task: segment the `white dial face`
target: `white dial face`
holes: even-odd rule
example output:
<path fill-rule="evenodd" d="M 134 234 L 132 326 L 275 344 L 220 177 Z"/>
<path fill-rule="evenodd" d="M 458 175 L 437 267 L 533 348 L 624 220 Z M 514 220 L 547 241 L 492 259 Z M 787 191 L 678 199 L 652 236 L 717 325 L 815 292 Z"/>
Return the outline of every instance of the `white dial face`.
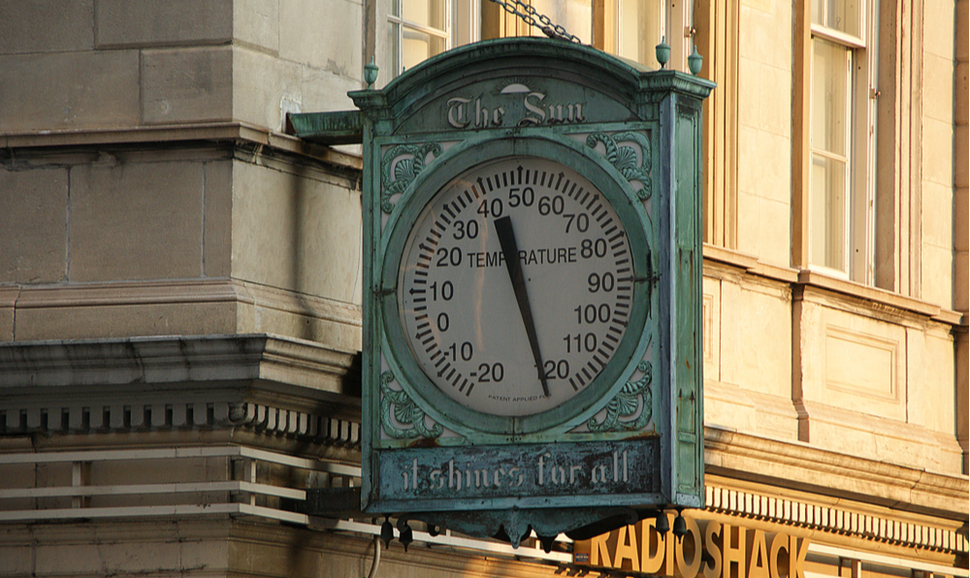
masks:
<path fill-rule="evenodd" d="M 587 179 L 564 165 L 534 156 L 499 159 L 470 169 L 440 190 L 419 216 L 407 239 L 398 276 L 398 307 L 413 356 L 433 384 L 457 402 L 478 412 L 501 416 L 526 416 L 550 410 L 578 395 L 600 374 L 614 355 L 626 330 L 634 294 L 633 267 L 628 238 L 615 210 Z"/>

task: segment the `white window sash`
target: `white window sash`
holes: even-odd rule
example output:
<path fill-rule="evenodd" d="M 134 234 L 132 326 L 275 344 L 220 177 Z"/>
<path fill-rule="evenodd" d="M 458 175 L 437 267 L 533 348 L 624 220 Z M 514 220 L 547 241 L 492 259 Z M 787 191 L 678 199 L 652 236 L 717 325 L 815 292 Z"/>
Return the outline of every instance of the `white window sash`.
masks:
<path fill-rule="evenodd" d="M 813 37 L 820 37 L 840 45 L 853 48 L 864 49 L 866 45 L 863 38 L 848 34 L 816 24 L 812 24 L 811 31 Z"/>
<path fill-rule="evenodd" d="M 448 43 L 448 48 L 451 48 L 450 44 L 451 36 L 447 30 L 427 26 L 394 16 L 388 16 L 388 21 L 399 24 L 403 27 L 414 30 L 443 39 Z M 450 24 L 447 28 L 450 29 Z"/>
<path fill-rule="evenodd" d="M 852 176 L 856 169 L 856 157 L 853 142 L 855 112 L 853 107 L 854 93 L 856 89 L 853 76 L 853 50 L 847 50 L 843 71 L 845 75 L 846 93 L 843 105 L 846 117 L 843 128 L 842 139 L 842 149 L 846 154 L 838 154 L 823 148 L 815 141 L 823 135 L 816 135 L 814 129 L 810 131 L 810 164 L 815 156 L 833 160 L 843 164 L 845 168 L 841 186 L 843 196 L 842 207 L 837 208 L 842 214 L 841 261 L 836 268 L 823 264 L 827 260 L 827 256 L 814 254 L 816 235 L 825 235 L 827 231 L 818 231 L 815 226 L 809 227 L 810 269 L 823 271 L 829 275 L 847 279 L 851 278 L 854 245 L 853 232 L 853 213 L 854 185 Z M 811 53 L 811 87 L 817 82 L 815 58 L 816 52 L 814 44 L 816 37 L 812 38 L 813 43 Z M 811 183 L 809 189 L 813 199 L 816 194 L 815 183 Z M 810 213 L 809 222 L 813 224 L 824 222 L 816 220 Z M 809 202 L 809 212 L 813 210 L 816 202 Z M 810 111 L 815 112 L 816 103 L 812 102 Z"/>

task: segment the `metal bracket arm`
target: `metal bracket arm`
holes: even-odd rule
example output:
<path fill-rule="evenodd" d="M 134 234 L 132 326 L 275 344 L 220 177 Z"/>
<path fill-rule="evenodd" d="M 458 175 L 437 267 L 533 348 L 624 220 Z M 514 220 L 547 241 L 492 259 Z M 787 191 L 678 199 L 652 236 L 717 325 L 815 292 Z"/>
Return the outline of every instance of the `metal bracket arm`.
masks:
<path fill-rule="evenodd" d="M 362 143 L 363 135 L 363 125 L 361 113 L 358 109 L 353 111 L 345 111 L 310 113 L 288 113 L 286 125 L 287 133 L 294 135 L 306 141 L 324 145 L 351 144 L 357 144 Z"/>

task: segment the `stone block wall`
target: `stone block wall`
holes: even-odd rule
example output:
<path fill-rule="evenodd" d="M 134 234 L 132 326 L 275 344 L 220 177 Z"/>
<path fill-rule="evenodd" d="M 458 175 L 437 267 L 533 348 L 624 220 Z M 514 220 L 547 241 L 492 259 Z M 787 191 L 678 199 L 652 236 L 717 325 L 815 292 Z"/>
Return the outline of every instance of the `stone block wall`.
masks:
<path fill-rule="evenodd" d="M 5 242 L 0 249 L 0 327 L 2 340 L 70 339 L 154 335 L 267 332 L 321 341 L 346 351 L 359 348 L 360 260 L 360 196 L 354 179 L 306 161 L 228 144 L 161 150 L 148 146 L 65 154 L 54 157 L 42 152 L 0 168 L 0 224 Z"/>
<path fill-rule="evenodd" d="M 0 3 L 0 204 L 0 337 L 1 341 L 264 332 L 322 341 L 344 351 L 360 348 L 360 159 L 308 147 L 281 133 L 288 111 L 349 109 L 347 91 L 361 88 L 361 45 L 361 2 L 295 0 L 85 0 L 28 0 Z"/>
<path fill-rule="evenodd" d="M 792 7 L 790 3 L 776 2 L 750 2 L 741 4 L 739 23 L 738 97 L 739 101 L 737 137 L 739 152 L 737 174 L 737 250 L 757 256 L 763 261 L 780 267 L 790 264 L 792 200 L 791 196 L 792 130 L 790 110 L 792 99 Z"/>
<path fill-rule="evenodd" d="M 860 455 L 956 475 L 967 474 L 966 257 L 966 105 L 966 3 L 935 2 L 907 4 L 879 3 L 882 30 L 897 30 L 896 43 L 880 41 L 879 154 L 875 241 L 878 255 L 889 251 L 892 263 L 878 262 L 875 285 L 841 279 L 837 274 L 793 266 L 793 151 L 796 145 L 792 124 L 793 96 L 803 88 L 796 78 L 792 41 L 796 35 L 795 5 L 752 0 L 741 4 L 738 29 L 737 204 L 737 244 L 731 248 L 705 246 L 704 314 L 705 376 L 705 418 L 707 425 L 776 439 L 791 440 L 849 455 Z"/>
<path fill-rule="evenodd" d="M 361 88 L 364 8 L 361 0 L 0 0 L 0 341 L 115 338 L 150 335 L 206 335 L 263 332 L 320 342 L 343 352 L 360 348 L 360 159 L 309 146 L 281 134 L 286 112 L 351 109 L 346 91 Z M 966 150 L 966 2 L 921 4 L 920 82 L 942 89 L 923 91 L 914 110 L 914 174 L 899 173 L 899 188 L 915 192 L 904 215 L 916 232 L 913 254 L 900 255 L 899 285 L 892 293 L 792 269 L 792 6 L 759 0 L 739 6 L 737 251 L 706 250 L 705 321 L 706 418 L 709 425 L 952 473 L 966 472 L 967 163 Z"/>
<path fill-rule="evenodd" d="M 0 133 L 11 133 L 236 121 L 280 131 L 286 112 L 348 109 L 352 105 L 345 92 L 361 88 L 362 49 L 350 48 L 362 46 L 361 1 L 314 2 L 309 0 L 102 0 L 27 0 L 0 3 Z"/>

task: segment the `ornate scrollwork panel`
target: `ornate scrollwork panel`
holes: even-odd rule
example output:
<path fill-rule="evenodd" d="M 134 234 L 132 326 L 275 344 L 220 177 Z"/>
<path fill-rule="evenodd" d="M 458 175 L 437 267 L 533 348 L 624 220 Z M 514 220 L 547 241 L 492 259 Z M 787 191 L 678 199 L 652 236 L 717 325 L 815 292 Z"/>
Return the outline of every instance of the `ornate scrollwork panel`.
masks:
<path fill-rule="evenodd" d="M 381 208 L 384 213 L 391 213 L 395 205 L 390 199 L 396 195 L 402 194 L 416 177 L 425 169 L 428 162 L 428 155 L 432 156 L 432 160 L 442 153 L 442 146 L 438 143 L 427 143 L 422 145 L 397 145 L 386 151 L 382 160 L 382 181 Z"/>
<path fill-rule="evenodd" d="M 435 423 L 429 428 L 427 424 L 428 419 L 426 414 L 410 397 L 406 391 L 392 389 L 389 384 L 396 379 L 391 371 L 386 371 L 381 374 L 380 380 L 381 400 L 381 410 L 380 421 L 384 433 L 393 438 L 400 439 L 421 437 L 428 438 L 438 438 L 443 432 L 443 425 Z"/>
<path fill-rule="evenodd" d="M 652 393 L 650 387 L 652 380 L 652 365 L 646 361 L 641 361 L 638 365 L 638 369 L 642 374 L 641 378 L 626 383 L 612 400 L 606 406 L 606 414 L 601 421 L 594 416 L 587 421 L 587 428 L 593 432 L 620 431 L 634 431 L 642 429 L 647 425 L 652 417 Z"/>
<path fill-rule="evenodd" d="M 648 200 L 652 193 L 651 177 L 648 163 L 652 156 L 650 142 L 646 136 L 637 132 L 627 132 L 611 134 L 599 132 L 588 135 L 586 141 L 587 146 L 595 149 L 598 143 L 602 143 L 605 148 L 605 155 L 607 159 L 629 182 L 636 181 L 641 183 L 642 187 L 636 191 L 638 198 L 643 201 Z M 640 148 L 638 152 L 635 147 L 624 143 L 634 143 Z"/>

